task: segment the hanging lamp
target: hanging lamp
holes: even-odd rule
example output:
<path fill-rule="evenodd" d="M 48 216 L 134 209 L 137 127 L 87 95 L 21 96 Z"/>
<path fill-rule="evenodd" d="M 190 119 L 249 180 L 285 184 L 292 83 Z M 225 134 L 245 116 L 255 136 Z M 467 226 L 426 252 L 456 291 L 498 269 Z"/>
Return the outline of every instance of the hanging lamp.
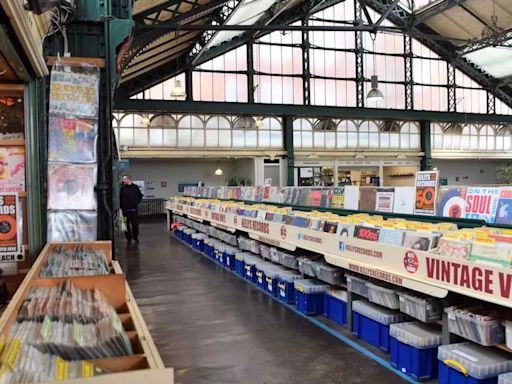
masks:
<path fill-rule="evenodd" d="M 366 97 L 366 101 L 373 101 L 377 102 L 383 100 L 384 96 L 378 87 L 378 77 L 376 73 L 376 64 L 375 45 L 376 33 L 370 34 L 372 40 L 373 46 L 373 74 L 371 77 L 371 89 L 368 93 Z"/>

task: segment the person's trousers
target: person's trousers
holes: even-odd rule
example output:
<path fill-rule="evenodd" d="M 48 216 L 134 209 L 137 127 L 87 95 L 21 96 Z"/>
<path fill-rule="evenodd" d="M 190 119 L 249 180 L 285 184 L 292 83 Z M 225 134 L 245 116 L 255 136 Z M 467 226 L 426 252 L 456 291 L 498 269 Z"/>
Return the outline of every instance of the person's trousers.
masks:
<path fill-rule="evenodd" d="M 138 213 L 131 213 L 124 215 L 126 218 L 126 224 L 127 230 L 125 233 L 126 239 L 130 241 L 131 240 L 133 239 L 138 240 L 139 230 L 139 218 Z"/>

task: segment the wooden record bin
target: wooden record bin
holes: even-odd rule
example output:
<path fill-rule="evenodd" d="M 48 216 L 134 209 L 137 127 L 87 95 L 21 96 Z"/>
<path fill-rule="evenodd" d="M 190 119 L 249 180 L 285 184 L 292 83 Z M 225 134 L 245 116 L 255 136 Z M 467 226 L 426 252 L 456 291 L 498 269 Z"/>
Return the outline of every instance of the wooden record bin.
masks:
<path fill-rule="evenodd" d="M 70 281 L 79 289 L 99 289 L 111 303 L 116 310 L 131 343 L 134 354 L 130 356 L 117 357 L 100 359 L 90 361 L 102 368 L 113 373 L 92 378 L 64 381 L 71 383 L 80 383 L 85 380 L 89 383 L 139 383 L 145 380 L 151 380 L 151 383 L 173 383 L 173 369 L 165 368 L 133 296 L 118 262 L 112 260 L 111 241 L 98 241 L 96 242 L 72 243 L 51 243 L 47 244 L 25 278 L 0 319 L 0 334 L 8 334 L 11 327 L 15 321 L 20 308 L 32 287 L 43 286 L 50 287 L 59 285 L 65 281 Z M 78 245 L 103 250 L 112 272 L 108 275 L 39 278 L 40 272 L 46 264 L 48 256 L 52 250 L 58 247 L 67 247 L 72 248 Z"/>

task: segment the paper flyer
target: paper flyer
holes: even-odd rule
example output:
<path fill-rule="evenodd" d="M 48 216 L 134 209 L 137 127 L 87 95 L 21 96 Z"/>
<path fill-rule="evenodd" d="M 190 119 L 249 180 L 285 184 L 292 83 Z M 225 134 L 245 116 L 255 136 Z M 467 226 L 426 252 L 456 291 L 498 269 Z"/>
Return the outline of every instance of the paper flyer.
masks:
<path fill-rule="evenodd" d="M 18 226 L 18 217 L 20 212 L 19 207 L 18 193 L 2 193 L 0 196 L 0 262 L 9 262 L 19 260 L 18 256 L 21 254 L 21 241 L 20 232 Z"/>
<path fill-rule="evenodd" d="M 415 182 L 416 194 L 414 214 L 434 216 L 436 213 L 436 199 L 437 195 L 439 178 L 438 177 L 438 171 L 421 171 L 416 173 Z"/>

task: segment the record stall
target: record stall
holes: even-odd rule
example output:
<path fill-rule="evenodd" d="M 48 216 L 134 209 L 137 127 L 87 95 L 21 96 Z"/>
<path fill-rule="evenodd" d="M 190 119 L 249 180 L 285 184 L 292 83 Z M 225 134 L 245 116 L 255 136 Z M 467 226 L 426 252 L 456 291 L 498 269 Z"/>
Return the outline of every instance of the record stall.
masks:
<path fill-rule="evenodd" d="M 398 374 L 414 382 L 438 379 L 440 383 L 498 383 L 509 382 L 512 373 L 512 271 L 511 230 L 506 228 L 479 226 L 458 229 L 456 221 L 425 222 L 417 214 L 406 219 L 365 213 L 337 214 L 328 211 L 296 210 L 291 206 L 223 200 L 210 198 L 174 197 L 167 202 L 169 228 L 180 239 L 233 272 L 253 283 L 294 310 L 315 319 L 321 314 L 345 326 L 357 337 L 389 354 L 389 365 Z M 427 210 L 432 207 L 422 204 Z"/>
<path fill-rule="evenodd" d="M 85 379 L 92 383 L 139 383 L 144 380 L 159 383 L 173 383 L 172 369 L 165 369 L 120 267 L 118 263 L 111 259 L 112 251 L 111 242 L 53 243 L 47 244 L 0 319 L 0 383 L 63 382 L 80 382 Z"/>

